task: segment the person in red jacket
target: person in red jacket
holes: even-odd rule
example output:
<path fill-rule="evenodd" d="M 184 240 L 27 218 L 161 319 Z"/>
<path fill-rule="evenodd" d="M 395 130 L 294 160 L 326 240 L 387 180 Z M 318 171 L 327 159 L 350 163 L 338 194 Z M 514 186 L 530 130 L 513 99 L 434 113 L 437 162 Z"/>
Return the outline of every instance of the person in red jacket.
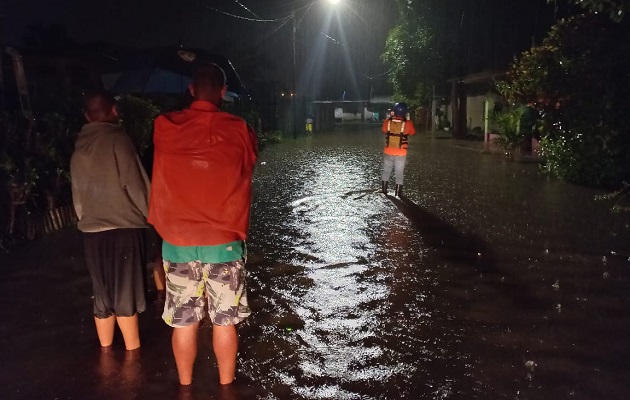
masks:
<path fill-rule="evenodd" d="M 164 311 L 162 317 L 167 324 L 173 327 L 172 346 L 181 386 L 192 384 L 193 366 L 197 351 L 197 335 L 200 322 L 207 312 L 213 325 L 213 349 L 217 360 L 220 384 L 231 384 L 235 377 L 238 340 L 236 325 L 250 315 L 245 280 L 245 248 L 250 216 L 252 174 L 257 156 L 257 145 L 255 133 L 242 119 L 220 110 L 221 101 L 227 91 L 224 71 L 216 64 L 202 64 L 196 71 L 189 89 L 195 99 L 188 109 L 159 116 L 154 122 L 154 162 L 148 219 L 163 239 L 162 252 L 166 274 L 166 294 Z"/>
<path fill-rule="evenodd" d="M 395 196 L 402 197 L 402 189 L 404 181 L 404 173 L 408 144 L 408 136 L 415 135 L 416 131 L 412 121 L 407 118 L 407 105 L 404 103 L 395 103 L 393 110 L 392 115 L 385 120 L 382 126 L 382 131 L 386 136 L 384 151 L 382 178 L 382 192 L 387 196 L 388 183 L 393 168 L 395 171 L 395 179 L 396 183 Z"/>

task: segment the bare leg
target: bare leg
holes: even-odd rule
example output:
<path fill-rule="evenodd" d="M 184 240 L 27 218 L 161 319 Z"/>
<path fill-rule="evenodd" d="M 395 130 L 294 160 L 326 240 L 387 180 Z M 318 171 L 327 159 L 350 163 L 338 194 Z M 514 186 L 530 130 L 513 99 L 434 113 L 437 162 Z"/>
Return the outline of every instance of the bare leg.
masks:
<path fill-rule="evenodd" d="M 134 350 L 140 347 L 140 341 L 138 325 L 138 315 L 137 313 L 130 317 L 116 317 L 116 321 L 117 321 L 122 333 L 125 344 L 126 350 Z"/>
<path fill-rule="evenodd" d="M 215 355 L 217 359 L 220 383 L 224 385 L 229 384 L 235 379 L 236 361 L 238 346 L 238 335 L 235 325 L 225 326 L 213 325 L 213 347 Z"/>
<path fill-rule="evenodd" d="M 152 263 L 153 275 L 157 291 L 165 291 L 165 273 L 162 262 L 162 258 L 158 258 L 157 260 Z"/>
<path fill-rule="evenodd" d="M 180 327 L 174 328 L 172 336 L 172 347 L 178 372 L 180 385 L 190 385 L 192 382 L 193 369 L 194 363 L 197 353 L 197 334 L 199 325 L 199 321 L 195 324 L 184 327 Z"/>
<path fill-rule="evenodd" d="M 111 316 L 107 318 L 99 318 L 95 316 L 94 318 L 98 337 L 102 347 L 106 347 L 111 346 L 113 342 L 115 323 L 115 317 Z"/>

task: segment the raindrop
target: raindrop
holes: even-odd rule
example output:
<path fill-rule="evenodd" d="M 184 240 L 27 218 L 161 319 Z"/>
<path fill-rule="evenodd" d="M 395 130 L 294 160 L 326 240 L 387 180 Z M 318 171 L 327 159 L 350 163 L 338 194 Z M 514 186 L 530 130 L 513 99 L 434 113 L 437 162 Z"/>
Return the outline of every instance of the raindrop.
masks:
<path fill-rule="evenodd" d="M 561 304 L 557 304 L 556 307 L 555 307 L 559 314 L 560 312 L 561 314 Z"/>
<path fill-rule="evenodd" d="M 607 260 L 606 256 L 603 256 L 602 258 L 602 262 L 605 263 L 607 262 Z"/>
<path fill-rule="evenodd" d="M 545 254 L 549 254 L 549 249 L 545 249 Z"/>
<path fill-rule="evenodd" d="M 609 277 L 609 273 L 608 272 L 604 272 L 603 274 L 603 278 L 606 279 Z"/>
<path fill-rule="evenodd" d="M 267 162 L 263 161 L 259 164 L 262 165 L 266 165 L 266 163 Z"/>
<path fill-rule="evenodd" d="M 554 290 L 559 290 L 559 280 L 556 280 L 556 281 L 552 286 Z"/>
<path fill-rule="evenodd" d="M 538 365 L 533 361 L 531 360 L 525 362 L 525 367 L 529 369 L 529 370 L 533 372 L 535 367 Z"/>
<path fill-rule="evenodd" d="M 616 251 L 611 251 L 611 253 L 610 251 L 611 255 L 615 256 L 616 255 Z"/>

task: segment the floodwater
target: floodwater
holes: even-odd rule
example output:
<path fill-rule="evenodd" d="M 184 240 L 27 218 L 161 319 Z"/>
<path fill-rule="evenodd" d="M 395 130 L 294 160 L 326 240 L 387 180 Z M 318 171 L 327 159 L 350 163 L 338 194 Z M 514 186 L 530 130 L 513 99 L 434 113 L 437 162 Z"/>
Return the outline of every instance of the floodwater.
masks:
<path fill-rule="evenodd" d="M 98 348 L 90 313 L 90 287 L 76 232 L 64 232 L 20 247 L 0 260 L 0 295 L 3 300 L 0 331 L 1 358 L 0 398 L 5 399 L 416 399 L 630 399 L 630 217 L 611 213 L 609 203 L 593 200 L 600 191 L 552 181 L 542 177 L 535 162 L 508 162 L 498 155 L 482 154 L 478 144 L 420 135 L 411 139 L 403 200 L 380 194 L 382 139 L 377 125 L 267 145 L 256 168 L 248 265 L 250 302 L 255 314 L 240 326 L 241 343 L 237 384 L 231 392 L 218 390 L 209 326 L 202 327 L 195 382 L 190 392 L 178 392 L 167 328 L 160 320 L 158 302 L 141 316 L 142 354 L 126 354 L 120 342 L 112 354 L 102 354 Z"/>

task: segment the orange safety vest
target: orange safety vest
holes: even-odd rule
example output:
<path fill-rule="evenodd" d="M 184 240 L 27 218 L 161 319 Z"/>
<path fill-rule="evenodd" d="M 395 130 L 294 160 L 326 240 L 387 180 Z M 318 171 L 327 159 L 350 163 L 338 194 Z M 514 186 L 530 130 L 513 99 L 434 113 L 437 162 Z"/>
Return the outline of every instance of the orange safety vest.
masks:
<path fill-rule="evenodd" d="M 382 127 L 382 131 L 386 136 L 384 152 L 386 154 L 399 156 L 403 156 L 407 154 L 408 142 L 408 136 L 413 135 L 417 132 L 411 120 L 402 119 L 395 117 L 385 119 Z"/>

